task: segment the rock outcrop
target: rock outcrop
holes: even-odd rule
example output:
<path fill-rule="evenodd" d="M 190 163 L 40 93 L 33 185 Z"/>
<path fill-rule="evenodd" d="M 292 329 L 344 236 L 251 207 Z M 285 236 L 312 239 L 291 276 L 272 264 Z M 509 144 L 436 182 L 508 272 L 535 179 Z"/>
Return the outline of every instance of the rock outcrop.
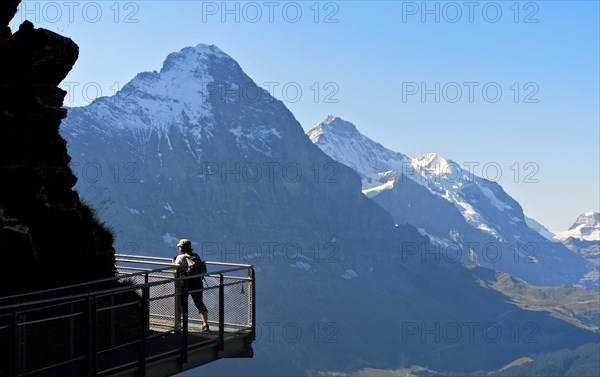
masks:
<path fill-rule="evenodd" d="M 0 55 L 2 59 L 0 75 L 0 258 L 3 268 L 0 278 L 0 296 L 113 276 L 115 271 L 112 233 L 97 221 L 91 208 L 82 203 L 73 188 L 77 180 L 69 167 L 70 158 L 67 152 L 66 142 L 59 134 L 60 121 L 66 117 L 67 110 L 62 108 L 65 92 L 57 86 L 67 75 L 78 57 L 78 46 L 71 40 L 44 29 L 36 29 L 30 21 L 24 21 L 13 35 L 7 25 L 16 12 L 19 0 L 4 0 L 0 6 Z"/>

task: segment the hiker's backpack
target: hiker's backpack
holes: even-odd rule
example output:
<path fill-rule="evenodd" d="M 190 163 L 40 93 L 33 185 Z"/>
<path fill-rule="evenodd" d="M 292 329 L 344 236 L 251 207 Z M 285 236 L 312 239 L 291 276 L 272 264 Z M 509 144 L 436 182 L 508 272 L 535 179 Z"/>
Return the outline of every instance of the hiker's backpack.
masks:
<path fill-rule="evenodd" d="M 206 263 L 202 261 L 198 254 L 194 253 L 189 254 L 185 254 L 187 264 L 187 268 L 186 275 L 190 275 L 203 274 L 207 272 Z"/>

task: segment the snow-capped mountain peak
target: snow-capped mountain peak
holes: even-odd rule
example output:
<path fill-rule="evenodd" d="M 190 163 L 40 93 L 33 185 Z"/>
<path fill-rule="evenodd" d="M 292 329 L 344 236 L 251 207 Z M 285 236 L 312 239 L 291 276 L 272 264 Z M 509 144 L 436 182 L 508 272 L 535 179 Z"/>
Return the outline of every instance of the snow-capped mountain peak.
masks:
<path fill-rule="evenodd" d="M 183 149 L 191 152 L 200 164 L 207 147 L 206 141 L 213 140 L 217 133 L 223 132 L 244 150 L 266 156 L 272 155 L 269 140 L 280 137 L 289 124 L 280 124 L 276 127 L 235 119 L 222 123 L 219 130 L 215 130 L 215 116 L 230 106 L 240 106 L 252 113 L 260 112 L 264 104 L 277 102 L 267 91 L 257 86 L 243 71 L 236 61 L 215 46 L 199 44 L 168 55 L 160 71 L 144 72 L 137 75 L 113 96 L 99 98 L 87 106 L 71 109 L 68 119 L 61 130 L 74 136 L 96 131 L 107 136 L 125 133 L 133 135 L 136 141 L 132 146 L 138 154 L 151 158 L 149 150 L 161 160 L 166 150 Z M 84 123 L 89 124 L 86 128 L 73 126 Z M 156 144 L 148 149 L 148 143 Z"/>
<path fill-rule="evenodd" d="M 198 101 L 199 95 L 205 99 L 207 92 L 212 89 L 213 78 L 209 71 L 210 60 L 227 60 L 234 62 L 231 58 L 215 46 L 199 44 L 193 47 L 187 47 L 178 52 L 169 54 L 164 62 L 160 72 L 144 72 L 139 74 L 131 81 L 123 87 L 119 94 L 128 97 L 136 92 L 164 99 L 168 99 L 172 102 L 183 102 L 194 107 L 207 101 Z"/>
<path fill-rule="evenodd" d="M 323 123 L 327 124 L 331 124 L 330 123 L 337 118 L 334 115 L 330 114 L 326 117 L 326 118 Z"/>
<path fill-rule="evenodd" d="M 579 228 L 583 225 L 585 227 L 590 227 L 592 228 L 600 226 L 600 212 L 586 212 L 578 217 L 574 224 L 568 230 L 573 230 Z"/>
<path fill-rule="evenodd" d="M 460 179 L 460 167 L 454 162 L 446 159 L 437 153 L 434 152 L 423 155 L 412 160 L 411 165 L 416 171 L 431 177 L 432 176 L 443 176 L 450 177 L 454 180 Z"/>
<path fill-rule="evenodd" d="M 318 146 L 327 154 L 334 159 L 352 168 L 362 177 L 363 189 L 374 188 L 386 182 L 382 180 L 381 172 L 402 171 L 404 166 L 410 165 L 410 159 L 405 155 L 390 150 L 360 133 L 354 124 L 336 116 L 328 115 L 324 121 L 316 125 L 307 133 L 311 141 Z"/>
<path fill-rule="evenodd" d="M 588 241 L 600 241 L 600 212 L 586 212 L 578 217 L 571 227 L 566 231 L 560 232 L 556 232 L 556 237 L 561 240 L 565 240 L 572 237 Z"/>
<path fill-rule="evenodd" d="M 99 98 L 86 107 L 78 108 L 76 112 L 81 121 L 89 121 L 92 114 L 102 114 L 103 123 L 97 125 L 106 135 L 116 130 L 137 133 L 141 144 L 146 143 L 153 133 L 158 134 L 160 139 L 166 139 L 170 147 L 168 132 L 174 128 L 190 133 L 190 138 L 198 142 L 203 138 L 211 137 L 213 107 L 210 99 L 215 90 L 214 66 L 224 66 L 237 65 L 235 61 L 215 46 L 200 44 L 169 54 L 160 71 L 144 72 L 138 74 L 113 96 Z M 86 132 L 84 129 L 75 132 Z"/>
<path fill-rule="evenodd" d="M 443 157 L 438 154 L 434 152 L 433 153 L 429 153 L 416 158 L 413 161 L 418 164 L 424 168 L 429 168 L 433 165 L 443 165 L 447 164 L 447 162 Z"/>
<path fill-rule="evenodd" d="M 186 47 L 179 51 L 169 54 L 165 60 L 160 73 L 173 70 L 189 70 L 203 65 L 210 57 L 232 59 L 215 45 L 198 44 L 195 46 Z"/>
<path fill-rule="evenodd" d="M 318 124 L 311 129 L 308 133 L 310 138 L 313 143 L 317 143 L 320 139 L 326 132 L 330 134 L 334 134 L 338 136 L 345 137 L 353 137 L 357 138 L 362 136 L 358 131 L 355 126 L 355 125 L 331 114 L 326 117 L 324 121 Z"/>

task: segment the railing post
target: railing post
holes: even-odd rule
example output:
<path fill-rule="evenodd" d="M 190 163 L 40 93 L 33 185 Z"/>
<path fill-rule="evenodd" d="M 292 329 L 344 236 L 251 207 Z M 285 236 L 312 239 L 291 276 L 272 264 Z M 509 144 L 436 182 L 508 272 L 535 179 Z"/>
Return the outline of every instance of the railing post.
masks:
<path fill-rule="evenodd" d="M 256 303 L 255 290 L 255 272 L 254 267 L 250 267 L 251 275 L 251 296 L 252 294 L 251 303 L 252 307 L 251 311 L 252 315 L 252 340 L 256 340 L 256 308 L 255 301 Z"/>
<path fill-rule="evenodd" d="M 175 302 L 174 315 L 174 331 L 181 329 L 182 304 L 181 280 L 176 280 L 174 283 L 174 298 Z M 176 279 L 180 277 L 180 269 L 176 267 L 174 274 Z"/>
<path fill-rule="evenodd" d="M 189 342 L 188 338 L 189 324 L 189 318 L 188 320 L 189 312 L 189 298 L 188 291 L 189 287 L 188 280 L 182 280 L 183 285 L 181 294 L 182 294 L 181 300 L 182 304 L 183 328 L 183 336 L 181 354 L 181 358 L 180 370 L 183 370 L 183 364 L 188 362 L 188 348 Z"/>
<path fill-rule="evenodd" d="M 140 320 L 141 324 L 140 333 L 140 339 L 139 371 L 139 376 L 142 377 L 146 376 L 147 352 L 147 342 L 149 327 L 149 286 L 142 286 L 142 300 L 140 310 Z"/>
<path fill-rule="evenodd" d="M 10 356 L 9 375 L 12 377 L 17 376 L 17 366 L 19 365 L 18 341 L 18 327 L 17 318 L 18 318 L 16 310 L 14 310 L 11 315 L 10 332 Z"/>
<path fill-rule="evenodd" d="M 88 313 L 88 366 L 89 376 L 97 376 L 97 365 L 96 361 L 97 351 L 97 341 L 96 337 L 97 333 L 97 301 L 95 296 L 89 296 L 88 299 L 88 303 L 87 307 Z"/>
<path fill-rule="evenodd" d="M 17 336 L 16 338 L 18 342 L 17 345 L 18 362 L 17 367 L 17 373 L 23 371 L 27 371 L 27 326 L 25 325 L 27 322 L 27 312 L 22 313 L 18 313 L 17 316 L 16 326 Z M 20 322 L 22 325 L 18 326 Z"/>
<path fill-rule="evenodd" d="M 76 334 L 75 327 L 75 317 L 74 313 L 75 313 L 74 303 L 72 302 L 71 302 L 70 306 L 70 310 L 69 331 L 70 344 L 69 355 L 71 359 L 71 360 L 75 359 L 75 332 Z M 71 289 L 71 294 L 74 294 L 73 293 Z"/>
<path fill-rule="evenodd" d="M 220 275 L 219 294 L 219 350 L 224 352 L 224 325 L 225 321 L 224 308 L 224 280 L 222 272 Z"/>
<path fill-rule="evenodd" d="M 116 341 L 115 326 L 116 321 L 115 320 L 115 295 L 111 293 L 110 298 L 110 346 L 111 348 L 115 346 Z"/>

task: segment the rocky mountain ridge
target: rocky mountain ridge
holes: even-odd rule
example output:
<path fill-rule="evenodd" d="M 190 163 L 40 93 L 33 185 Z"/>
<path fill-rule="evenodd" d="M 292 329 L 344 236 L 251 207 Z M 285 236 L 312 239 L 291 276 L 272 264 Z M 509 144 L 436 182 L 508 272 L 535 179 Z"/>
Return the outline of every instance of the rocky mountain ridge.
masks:
<path fill-rule="evenodd" d="M 20 1 L 8 0 L 0 5 L 0 51 L 3 66 L 0 70 L 0 174 L 2 181 L 0 188 L 0 258 L 4 266 L 12 266 L 1 273 L 0 296 L 114 276 L 114 254 L 112 233 L 95 218 L 91 208 L 81 202 L 78 195 L 73 189 L 77 179 L 69 167 L 70 158 L 67 153 L 66 142 L 58 133 L 61 122 L 68 112 L 62 107 L 65 94 L 58 86 L 70 70 L 78 57 L 78 46 L 71 40 L 45 29 L 36 29 L 30 21 L 23 22 L 15 33 L 11 33 L 8 23 L 15 13 Z M 25 270 L 27 278 L 22 278 Z"/>

